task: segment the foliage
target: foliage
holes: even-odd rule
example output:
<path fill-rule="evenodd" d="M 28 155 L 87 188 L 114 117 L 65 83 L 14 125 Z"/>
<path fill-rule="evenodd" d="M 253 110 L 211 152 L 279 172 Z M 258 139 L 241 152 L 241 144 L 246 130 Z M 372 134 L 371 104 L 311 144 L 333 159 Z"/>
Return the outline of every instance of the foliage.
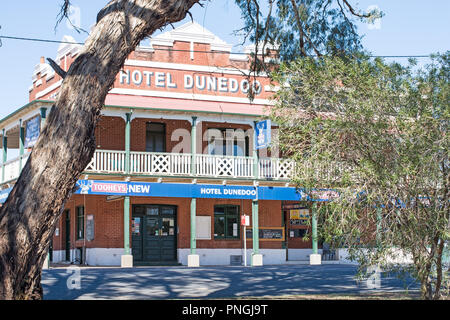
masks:
<path fill-rule="evenodd" d="M 361 51 L 362 47 L 360 42 L 361 36 L 357 33 L 356 20 L 363 21 L 370 23 L 375 19 L 383 16 L 382 12 L 376 9 L 363 13 L 353 7 L 348 0 L 234 0 L 241 10 L 241 15 L 245 26 L 234 33 L 243 36 L 244 44 L 248 40 L 254 44 L 254 50 L 251 56 L 249 72 L 245 74 L 248 78 L 255 77 L 262 72 L 269 73 L 278 68 L 279 61 L 291 61 L 298 57 L 327 55 L 342 56 Z M 253 101 L 254 93 L 251 87 L 247 96 Z"/>
<path fill-rule="evenodd" d="M 245 26 L 235 32 L 244 34 L 246 38 L 257 45 L 261 43 L 262 47 L 268 44 L 277 46 L 282 61 L 290 61 L 300 56 L 325 55 L 340 55 L 361 50 L 361 37 L 357 32 L 356 21 L 364 21 L 369 22 L 384 15 L 378 9 L 363 13 L 352 7 L 349 1 L 345 0 L 268 0 L 264 1 L 256 0 L 235 0 L 236 4 L 241 8 L 242 16 Z"/>
<path fill-rule="evenodd" d="M 280 150 L 297 161 L 295 183 L 309 192 L 316 188 L 332 188 L 339 191 L 340 197 L 322 207 L 320 219 L 323 237 L 336 246 L 347 246 L 353 258 L 359 260 L 362 269 L 372 265 L 380 265 L 386 268 L 403 268 L 406 257 L 414 262 L 409 269 L 420 282 L 423 298 L 439 298 L 446 271 L 441 262 L 446 240 L 450 240 L 449 225 L 449 141 L 448 131 L 450 111 L 449 104 L 449 52 L 432 57 L 432 63 L 419 72 L 413 72 L 413 65 L 403 67 L 397 64 L 387 64 L 380 59 L 370 59 L 362 55 L 352 59 L 325 57 L 319 59 L 305 58 L 283 64 L 274 78 L 280 85 L 271 117 L 280 127 Z"/>

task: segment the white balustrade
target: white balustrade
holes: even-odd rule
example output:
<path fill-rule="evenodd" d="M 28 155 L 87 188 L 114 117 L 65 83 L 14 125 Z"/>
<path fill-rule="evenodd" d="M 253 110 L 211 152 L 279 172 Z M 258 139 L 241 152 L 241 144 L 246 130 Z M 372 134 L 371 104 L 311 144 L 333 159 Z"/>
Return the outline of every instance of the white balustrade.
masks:
<path fill-rule="evenodd" d="M 200 154 L 196 154 L 196 173 L 198 176 L 221 177 L 230 177 L 237 178 L 235 177 L 254 178 L 253 167 L 254 159 L 249 157 L 229 156 L 214 155 Z"/>
<path fill-rule="evenodd" d="M 141 152 L 130 152 L 130 174 L 143 175 L 170 176 L 191 176 L 192 155 L 189 153 L 163 153 Z M 249 157 L 195 154 L 196 171 L 195 176 L 224 178 L 246 178 L 251 179 L 255 178 L 254 167 L 254 158 Z M 88 173 L 125 173 L 126 152 L 113 150 L 96 150 L 90 162 L 85 170 Z M 287 159 L 265 158 L 259 160 L 259 179 L 282 180 L 289 180 L 294 171 L 295 165 L 294 161 Z M 20 173 L 20 168 L 19 157 L 4 164 L 5 175 L 2 182 L 17 179 Z M 22 167 L 24 166 L 30 154 L 25 154 L 22 159 Z"/>
<path fill-rule="evenodd" d="M 151 175 L 190 175 L 191 169 L 191 154 L 163 153 L 136 152 L 130 152 L 130 172 L 134 174 Z"/>
<path fill-rule="evenodd" d="M 100 150 L 96 150 L 91 161 L 88 165 L 85 170 L 90 172 L 107 173 L 125 173 L 125 155 L 126 155 L 125 151 Z"/>
<path fill-rule="evenodd" d="M 192 155 L 189 153 L 165 153 L 143 152 L 130 152 L 130 174 L 165 176 L 191 176 Z M 226 178 L 255 178 L 254 167 L 254 158 L 250 157 L 195 154 L 195 162 L 196 176 Z M 85 171 L 87 172 L 110 173 L 125 173 L 125 159 L 126 155 L 125 151 L 97 150 Z M 259 159 L 259 178 L 263 179 L 288 180 L 293 173 L 295 165 L 294 161 L 285 159 L 266 158 L 268 159 Z"/>
<path fill-rule="evenodd" d="M 289 180 L 293 176 L 295 167 L 295 161 L 289 159 L 267 158 L 260 158 L 259 161 L 259 177 L 262 179 Z"/>
<path fill-rule="evenodd" d="M 20 173 L 20 157 L 16 158 L 6 162 L 0 166 L 4 167 L 4 179 L 0 182 L 5 182 L 17 179 L 19 177 Z M 23 155 L 22 158 L 22 167 L 25 165 L 27 160 L 28 160 L 29 154 L 28 152 L 27 154 Z M 3 169 L 3 168 L 2 168 L 0 172 L 0 176 Z M 1 176 L 0 179 L 2 178 Z"/>
<path fill-rule="evenodd" d="M 5 170 L 4 180 L 3 182 L 12 180 L 18 178 L 20 171 L 19 163 L 19 159 L 18 158 L 7 162 L 4 164 Z"/>
<path fill-rule="evenodd" d="M 318 178 L 331 180 L 341 178 L 343 174 L 347 173 L 356 178 L 352 168 L 341 163 L 304 163 L 297 167 L 294 159 L 260 158 L 258 162 L 258 178 L 272 180 L 290 180 L 294 174 L 306 176 L 312 175 Z M 191 176 L 192 155 L 188 153 L 163 153 L 141 152 L 130 152 L 130 173 L 138 175 L 177 176 Z M 249 157 L 195 154 L 195 176 L 204 177 L 231 178 L 246 178 L 251 179 L 255 178 L 254 167 L 254 158 Z M 88 173 L 125 173 L 126 151 L 96 150 L 91 161 L 84 171 Z M 4 167 L 4 178 L 1 183 L 17 179 L 20 173 L 20 157 L 4 163 L 0 167 Z M 26 164 L 29 154 L 22 155 L 22 168 Z"/>

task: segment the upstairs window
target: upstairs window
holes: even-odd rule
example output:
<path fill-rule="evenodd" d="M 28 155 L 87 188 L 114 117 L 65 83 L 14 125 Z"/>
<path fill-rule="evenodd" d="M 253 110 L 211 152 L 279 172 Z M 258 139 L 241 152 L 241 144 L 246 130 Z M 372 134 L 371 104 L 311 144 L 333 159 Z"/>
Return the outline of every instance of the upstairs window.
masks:
<path fill-rule="evenodd" d="M 146 152 L 166 152 L 166 133 L 165 124 L 159 123 L 155 123 L 151 122 L 146 124 Z"/>

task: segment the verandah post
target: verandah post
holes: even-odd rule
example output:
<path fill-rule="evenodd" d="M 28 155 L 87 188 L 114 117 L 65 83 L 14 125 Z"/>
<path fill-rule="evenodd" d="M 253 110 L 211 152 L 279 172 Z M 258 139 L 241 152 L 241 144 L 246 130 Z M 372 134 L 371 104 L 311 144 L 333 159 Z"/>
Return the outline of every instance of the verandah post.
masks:
<path fill-rule="evenodd" d="M 190 225 L 191 229 L 190 238 L 190 253 L 188 256 L 188 267 L 199 267 L 200 263 L 199 262 L 199 256 L 196 252 L 196 207 L 197 201 L 196 197 L 191 199 L 190 218 Z"/>
<path fill-rule="evenodd" d="M 312 233 L 312 253 L 310 256 L 310 265 L 320 265 L 321 263 L 321 256 L 318 252 L 318 241 L 317 220 L 317 214 L 318 206 L 316 202 L 314 202 L 311 207 L 312 211 L 311 217 Z"/>
<path fill-rule="evenodd" d="M 133 267 L 133 257 L 131 253 L 130 246 L 130 197 L 125 195 L 124 200 L 124 255 L 121 256 L 121 267 Z M 130 173 L 130 155 L 131 121 L 131 113 L 126 113 L 125 139 L 125 173 L 128 174 Z"/>
<path fill-rule="evenodd" d="M 2 167 L 2 182 L 5 182 L 5 164 L 7 160 L 7 140 L 6 131 L 7 130 L 3 129 L 3 150 Z"/>
<path fill-rule="evenodd" d="M 257 143 L 256 130 L 256 125 L 257 121 L 254 121 L 253 126 L 253 171 L 254 177 L 255 179 L 259 179 L 259 156 L 258 151 L 256 148 Z"/>
<path fill-rule="evenodd" d="M 197 142 L 197 121 L 196 123 L 197 118 L 196 116 L 192 116 L 191 136 L 191 172 L 192 176 L 196 176 L 196 160 Z"/>
<path fill-rule="evenodd" d="M 126 113 L 126 117 L 125 136 L 125 173 L 128 174 L 130 173 L 130 154 L 131 126 L 131 113 Z"/>
<path fill-rule="evenodd" d="M 252 266 L 261 266 L 263 265 L 263 261 L 262 254 L 260 254 L 259 249 L 259 223 L 258 219 L 259 211 L 259 205 L 258 198 L 254 199 L 256 200 L 252 200 L 252 227 L 253 245 L 253 249 L 251 263 Z M 257 191 L 257 189 L 259 188 L 255 187 Z"/>
<path fill-rule="evenodd" d="M 25 129 L 23 126 L 22 118 L 21 120 L 20 118 L 19 125 L 19 175 L 22 170 L 23 166 L 24 144 L 25 136 Z"/>

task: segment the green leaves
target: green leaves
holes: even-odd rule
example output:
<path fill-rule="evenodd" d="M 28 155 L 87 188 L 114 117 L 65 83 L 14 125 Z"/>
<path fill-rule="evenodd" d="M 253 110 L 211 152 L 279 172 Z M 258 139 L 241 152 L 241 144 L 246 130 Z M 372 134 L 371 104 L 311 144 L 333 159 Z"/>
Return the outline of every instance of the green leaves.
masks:
<path fill-rule="evenodd" d="M 301 188 L 330 188 L 339 190 L 341 196 L 321 211 L 320 225 L 324 239 L 343 242 L 350 248 L 355 248 L 354 253 L 360 262 L 368 265 L 381 262 L 392 265 L 392 248 L 399 248 L 403 254 L 410 254 L 414 261 L 415 274 L 423 284 L 431 281 L 429 275 L 438 258 L 436 250 L 429 250 L 448 237 L 450 194 L 449 142 L 448 127 L 450 121 L 449 92 L 449 53 L 435 57 L 431 64 L 417 73 L 413 73 L 411 67 L 403 67 L 397 64 L 386 64 L 382 59 L 372 59 L 362 56 L 352 60 L 338 57 L 304 58 L 283 64 L 275 78 L 281 84 L 271 114 L 272 120 L 279 124 L 280 149 L 298 162 L 294 182 Z M 439 293 L 440 282 L 422 288 L 433 288 Z M 364 190 L 364 197 L 356 198 L 355 194 Z M 361 246 L 365 246 L 365 251 L 358 251 Z M 376 236 L 382 229 L 382 236 Z"/>

